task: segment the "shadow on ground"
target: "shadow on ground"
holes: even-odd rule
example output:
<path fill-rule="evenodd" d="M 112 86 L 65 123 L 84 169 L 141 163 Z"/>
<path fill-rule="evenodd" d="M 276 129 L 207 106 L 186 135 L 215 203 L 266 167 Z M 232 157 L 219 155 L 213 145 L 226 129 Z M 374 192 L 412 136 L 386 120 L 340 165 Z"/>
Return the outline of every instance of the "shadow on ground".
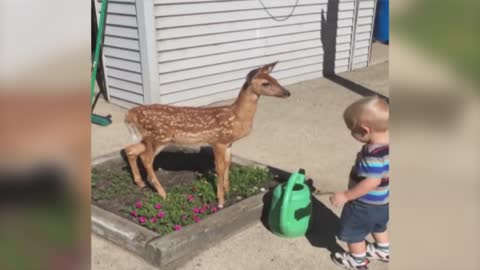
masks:
<path fill-rule="evenodd" d="M 315 247 L 324 248 L 328 249 L 331 253 L 343 251 L 343 248 L 337 243 L 336 238 L 336 234 L 339 227 L 339 219 L 337 215 L 316 198 L 312 196 L 312 213 L 310 226 L 308 231 L 306 237 L 310 244 Z"/>

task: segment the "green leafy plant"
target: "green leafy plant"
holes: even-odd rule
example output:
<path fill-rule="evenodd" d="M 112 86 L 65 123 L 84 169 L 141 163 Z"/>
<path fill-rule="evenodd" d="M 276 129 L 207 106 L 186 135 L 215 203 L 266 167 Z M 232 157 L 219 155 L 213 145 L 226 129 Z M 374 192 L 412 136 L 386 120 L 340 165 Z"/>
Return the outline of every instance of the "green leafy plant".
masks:
<path fill-rule="evenodd" d="M 161 198 L 153 191 L 148 189 L 138 194 L 138 199 L 131 205 L 124 206 L 120 211 L 135 222 L 162 235 L 166 235 L 171 232 L 180 230 L 187 225 L 199 222 L 209 215 L 218 211 L 216 199 L 216 175 L 210 172 L 200 176 L 190 183 L 178 185 L 170 188 L 166 199 Z M 92 173 L 92 195 L 94 201 L 107 201 L 120 198 L 129 194 L 134 186 L 127 171 L 101 171 L 94 169 Z M 247 167 L 238 167 L 232 166 L 230 173 L 230 193 L 227 198 L 234 196 L 245 198 L 259 193 L 261 188 L 266 186 L 274 177 L 265 169 L 251 166 Z"/>

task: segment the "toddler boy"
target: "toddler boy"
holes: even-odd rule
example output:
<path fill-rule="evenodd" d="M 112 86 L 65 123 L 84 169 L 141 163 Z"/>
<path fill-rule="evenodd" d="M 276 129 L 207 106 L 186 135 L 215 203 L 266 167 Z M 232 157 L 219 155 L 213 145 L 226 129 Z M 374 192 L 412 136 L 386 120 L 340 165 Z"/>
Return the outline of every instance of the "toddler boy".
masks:
<path fill-rule="evenodd" d="M 332 254 L 332 261 L 349 269 L 360 270 L 368 270 L 369 258 L 389 262 L 389 240 L 387 230 L 387 225 L 389 217 L 389 130 L 388 126 L 389 116 L 389 105 L 384 99 L 374 96 L 360 99 L 347 107 L 343 115 L 345 122 L 353 137 L 358 141 L 364 144 L 358 154 L 350 175 L 348 191 L 334 193 L 330 198 L 331 203 L 337 207 L 344 204 L 340 220 L 340 229 L 337 236 L 339 240 L 347 242 L 349 251 L 345 252 Z M 371 233 L 376 242 L 367 244 L 365 237 Z"/>

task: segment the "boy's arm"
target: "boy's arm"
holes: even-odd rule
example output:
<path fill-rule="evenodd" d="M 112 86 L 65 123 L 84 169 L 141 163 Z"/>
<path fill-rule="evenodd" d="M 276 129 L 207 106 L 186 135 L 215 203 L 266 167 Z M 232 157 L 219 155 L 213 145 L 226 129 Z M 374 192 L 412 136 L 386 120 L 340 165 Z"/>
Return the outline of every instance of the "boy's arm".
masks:
<path fill-rule="evenodd" d="M 371 191 L 372 191 L 381 184 L 381 179 L 377 178 L 366 178 L 360 182 L 350 189 L 344 192 L 346 197 L 348 201 L 354 200 L 365 195 Z"/>
<path fill-rule="evenodd" d="M 337 207 L 349 201 L 354 200 L 362 196 L 375 189 L 381 182 L 381 178 L 366 178 L 347 191 L 335 193 L 329 198 L 332 204 Z"/>

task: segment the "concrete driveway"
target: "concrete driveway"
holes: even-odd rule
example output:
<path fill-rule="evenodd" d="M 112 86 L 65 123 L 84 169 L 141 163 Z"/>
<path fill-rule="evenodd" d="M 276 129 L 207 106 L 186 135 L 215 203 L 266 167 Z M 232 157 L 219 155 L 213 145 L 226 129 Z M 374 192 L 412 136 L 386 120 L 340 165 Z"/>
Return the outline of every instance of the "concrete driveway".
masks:
<path fill-rule="evenodd" d="M 294 172 L 300 168 L 305 168 L 308 176 L 312 178 L 316 187 L 325 192 L 342 190 L 346 187 L 348 173 L 360 144 L 351 138 L 343 122 L 342 115 L 344 108 L 363 94 L 373 91 L 388 97 L 388 61 L 353 72 L 341 74 L 334 81 L 323 78 L 286 86 L 293 93 L 289 99 L 280 99 L 265 97 L 260 99 L 252 133 L 246 138 L 234 144 L 232 150 L 234 154 Z M 320 196 L 315 207 L 319 211 L 316 232 L 312 237 L 287 240 L 272 235 L 260 222 L 194 257 L 180 269 L 216 270 L 261 269 L 341 269 L 332 263 L 329 257 L 330 251 L 339 247 L 334 244 L 334 232 L 340 209 L 336 209 L 331 206 L 326 196 Z M 128 142 L 128 135 L 123 123 L 124 109 L 101 102 L 95 112 L 101 114 L 108 113 L 112 114 L 114 123 L 108 127 L 92 126 L 92 157 L 119 150 Z M 92 269 L 102 270 L 107 269 L 129 270 L 136 269 L 156 269 L 141 259 L 92 234 Z M 388 264 L 373 262 L 369 269 L 388 269 Z"/>

